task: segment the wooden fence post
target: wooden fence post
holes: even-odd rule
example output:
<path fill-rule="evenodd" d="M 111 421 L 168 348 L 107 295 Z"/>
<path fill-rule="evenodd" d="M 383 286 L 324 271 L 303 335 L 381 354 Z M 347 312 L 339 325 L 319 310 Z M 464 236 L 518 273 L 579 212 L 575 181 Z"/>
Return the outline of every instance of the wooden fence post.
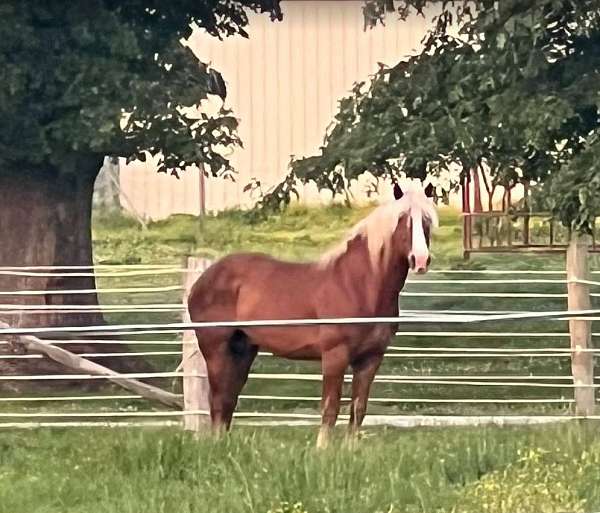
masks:
<path fill-rule="evenodd" d="M 571 361 L 573 381 L 575 385 L 574 391 L 576 414 L 586 416 L 594 414 L 595 396 L 593 385 L 594 381 L 593 352 L 585 351 L 592 348 L 591 325 L 593 321 L 574 319 L 570 319 L 569 324 L 571 351 Z M 577 280 L 589 280 L 588 254 L 589 236 L 572 233 L 566 257 L 568 288 L 568 310 L 589 310 L 591 306 L 589 285 Z"/>
<path fill-rule="evenodd" d="M 207 376 L 206 363 L 202 354 L 198 348 L 195 332 L 191 330 L 185 330 L 183 336 L 181 369 L 184 375 L 183 380 L 184 411 L 209 411 L 209 386 Z M 183 281 L 184 287 L 184 293 L 183 297 L 184 309 L 183 322 L 191 322 L 187 308 L 187 300 L 189 291 L 199 276 L 209 264 L 205 259 L 194 257 L 186 257 L 184 266 L 186 270 Z M 197 414 L 199 415 L 184 415 L 184 429 L 197 432 L 204 430 L 210 424 L 208 415 Z"/>

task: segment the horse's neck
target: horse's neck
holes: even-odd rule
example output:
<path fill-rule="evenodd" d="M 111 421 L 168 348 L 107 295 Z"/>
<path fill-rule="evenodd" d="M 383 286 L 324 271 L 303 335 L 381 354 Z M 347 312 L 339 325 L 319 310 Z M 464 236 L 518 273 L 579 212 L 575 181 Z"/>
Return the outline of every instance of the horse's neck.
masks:
<path fill-rule="evenodd" d="M 335 264 L 335 274 L 345 287 L 360 295 L 366 308 L 373 314 L 391 314 L 396 312 L 398 305 L 398 295 L 404 285 L 408 272 L 408 261 L 400 255 L 399 251 L 389 248 L 389 253 L 380 265 L 373 265 L 370 259 L 367 240 L 360 237 L 348 242 L 347 251 L 339 256 Z"/>
<path fill-rule="evenodd" d="M 379 299 L 379 306 L 387 313 L 397 315 L 399 300 L 399 294 L 404 286 L 408 272 L 408 259 L 398 254 L 392 254 L 385 264 L 381 268 L 377 274 L 377 279 Z"/>

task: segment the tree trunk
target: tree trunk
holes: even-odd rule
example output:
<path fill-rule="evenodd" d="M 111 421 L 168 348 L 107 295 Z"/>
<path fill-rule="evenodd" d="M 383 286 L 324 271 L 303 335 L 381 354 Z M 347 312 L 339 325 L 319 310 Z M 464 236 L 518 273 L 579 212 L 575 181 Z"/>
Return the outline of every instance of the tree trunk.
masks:
<path fill-rule="evenodd" d="M 72 172 L 61 172 L 53 167 L 16 173 L 0 172 L 0 190 L 2 198 L 0 202 L 0 266 L 92 266 L 91 209 L 94 182 L 102 164 L 102 158 L 78 158 Z M 52 294 L 53 290 L 70 289 L 95 289 L 95 277 L 23 276 L 1 274 L 0 279 L 0 291 L 18 291 L 35 290 L 48 291 L 41 295 L 0 295 L 0 304 L 31 305 L 98 305 L 97 293 L 83 294 Z M 45 313 L 10 312 L 0 310 L 0 319 L 13 326 L 29 327 L 90 325 L 104 323 L 100 313 L 64 313 L 57 311 Z M 41 359 L 2 359 L 0 363 L 0 374 L 65 372 L 55 364 Z M 104 345 L 88 345 L 83 343 L 69 346 L 70 351 L 81 352 L 115 351 L 120 346 Z M 7 352 L 7 345 L 2 345 L 0 352 Z"/>

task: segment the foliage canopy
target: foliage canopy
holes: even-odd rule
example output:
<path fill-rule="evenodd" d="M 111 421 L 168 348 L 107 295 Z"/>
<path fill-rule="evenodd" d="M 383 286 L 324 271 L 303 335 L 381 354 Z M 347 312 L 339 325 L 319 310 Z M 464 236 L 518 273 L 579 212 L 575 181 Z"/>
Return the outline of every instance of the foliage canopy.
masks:
<path fill-rule="evenodd" d="M 493 182 L 509 186 L 521 181 L 531 181 L 544 184 L 550 207 L 563 224 L 579 231 L 588 231 L 600 209 L 600 139 L 598 110 L 600 99 L 600 0 L 521 0 L 483 1 L 367 0 L 364 7 L 366 24 L 388 23 L 415 13 L 430 16 L 436 11 L 433 27 L 424 40 L 421 53 L 403 60 L 391 68 L 381 67 L 369 84 L 357 83 L 349 96 L 341 100 L 334 122 L 327 133 L 319 155 L 292 161 L 291 174 L 262 201 L 267 205 L 276 206 L 286 203 L 294 190 L 294 180 L 313 181 L 321 188 L 341 193 L 349 181 L 367 171 L 380 178 L 403 174 L 417 178 L 459 168 L 463 176 L 477 165 L 487 166 Z"/>
<path fill-rule="evenodd" d="M 203 163 L 214 174 L 231 171 L 229 163 L 217 150 L 221 145 L 239 144 L 236 132 L 237 121 L 226 109 L 214 117 L 189 113 L 210 93 L 225 96 L 224 82 L 218 72 L 199 62 L 190 49 L 181 44 L 181 39 L 189 36 L 193 25 L 204 28 L 213 36 L 223 37 L 235 34 L 246 36 L 247 10 L 269 12 L 272 19 L 282 19 L 278 0 L 182 0 L 166 2 L 151 0 L 87 0 L 83 2 L 20 0 L 7 0 L 0 5 L 0 162 L 2 173 L 23 169 L 55 167 L 64 172 L 75 171 L 78 155 L 112 155 L 144 159 L 144 150 L 156 155 L 162 152 L 161 170 L 176 170 L 192 164 Z"/>

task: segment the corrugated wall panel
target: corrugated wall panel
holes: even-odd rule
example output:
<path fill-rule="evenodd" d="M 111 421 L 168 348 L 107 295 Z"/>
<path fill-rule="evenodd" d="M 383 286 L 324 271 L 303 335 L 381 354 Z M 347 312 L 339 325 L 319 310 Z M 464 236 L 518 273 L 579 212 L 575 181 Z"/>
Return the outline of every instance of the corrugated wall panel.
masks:
<path fill-rule="evenodd" d="M 198 32 L 193 34 L 189 44 L 203 61 L 207 61 L 222 72 L 228 87 L 228 97 L 226 103 L 240 120 L 239 132 L 244 144 L 244 149 L 236 149 L 230 158 L 238 172 L 235 182 L 211 178 L 206 180 L 206 207 L 210 211 L 250 205 L 253 201 L 249 192 L 243 192 L 244 186 L 254 177 L 269 187 L 287 174 L 290 155 L 301 156 L 314 154 L 322 143 L 325 131 L 337 109 L 338 100 L 348 94 L 354 82 L 366 79 L 378 69 L 378 62 L 392 65 L 417 48 L 425 32 L 429 18 L 414 17 L 406 22 L 388 21 L 387 26 L 363 31 L 362 0 L 307 0 L 283 2 L 284 22 L 270 23 L 268 16 L 250 15 L 249 39 L 238 37 L 222 41 Z M 156 219 L 180 212 L 199 213 L 199 179 L 197 171 L 182 173 L 181 180 L 154 173 L 152 163 L 136 162 L 121 168 L 121 189 L 143 216 Z M 302 198 L 310 202 L 328 199 L 328 194 L 320 194 L 312 187 L 306 187 Z M 366 179 L 352 187 L 356 200 L 367 199 L 364 193 Z"/>

